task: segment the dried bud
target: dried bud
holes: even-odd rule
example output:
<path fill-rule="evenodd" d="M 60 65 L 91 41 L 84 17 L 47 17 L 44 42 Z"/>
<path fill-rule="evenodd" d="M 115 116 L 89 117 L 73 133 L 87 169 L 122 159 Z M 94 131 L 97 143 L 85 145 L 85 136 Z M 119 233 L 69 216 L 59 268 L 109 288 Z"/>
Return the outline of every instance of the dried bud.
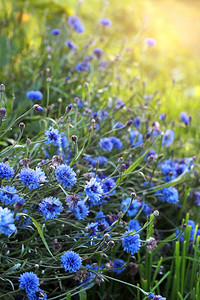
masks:
<path fill-rule="evenodd" d="M 5 163 L 9 161 L 9 156 L 8 158 L 7 156 L 3 158 L 3 162 Z"/>
<path fill-rule="evenodd" d="M 88 180 L 90 180 L 92 178 L 92 174 L 90 173 L 86 173 L 82 176 Z"/>
<path fill-rule="evenodd" d="M 0 86 L 0 91 L 3 92 L 5 91 L 5 86 L 6 85 L 2 84 Z"/>
<path fill-rule="evenodd" d="M 84 82 L 84 85 L 87 89 L 89 85 L 87 82 Z"/>
<path fill-rule="evenodd" d="M 62 103 L 62 98 L 59 98 L 58 101 L 58 103 Z"/>
<path fill-rule="evenodd" d="M 159 216 L 159 211 L 157 210 L 156 209 L 153 213 L 154 216 L 157 217 Z"/>
<path fill-rule="evenodd" d="M 124 161 L 123 157 L 119 157 L 118 159 L 118 163 L 120 163 L 120 164 Z"/>
<path fill-rule="evenodd" d="M 79 99 L 78 97 L 75 97 L 74 100 L 75 103 L 78 103 Z"/>
<path fill-rule="evenodd" d="M 29 168 L 29 166 L 30 160 L 27 158 L 25 158 L 19 161 L 19 163 L 20 166 L 23 166 L 23 168 Z"/>
<path fill-rule="evenodd" d="M 32 141 L 28 138 L 26 141 L 26 142 L 28 146 L 31 142 Z"/>
<path fill-rule="evenodd" d="M 109 234 L 107 232 L 105 235 L 104 233 L 104 238 L 107 239 L 109 238 Z"/>
<path fill-rule="evenodd" d="M 108 244 L 109 247 L 113 247 L 115 244 L 115 242 L 113 241 L 109 241 Z"/>
<path fill-rule="evenodd" d="M 118 214 L 118 218 L 119 216 L 120 220 L 123 216 L 123 212 L 121 210 Z"/>
<path fill-rule="evenodd" d="M 136 197 L 136 193 L 134 191 L 133 193 L 132 191 L 131 196 L 132 199 Z"/>
<path fill-rule="evenodd" d="M 22 130 L 23 131 L 25 127 L 25 125 L 22 121 L 19 125 L 20 130 Z"/>
<path fill-rule="evenodd" d="M 151 237 L 146 241 L 147 245 L 147 250 L 150 254 L 151 252 L 151 251 L 155 249 L 157 247 L 157 243 L 155 239 L 156 238 Z"/>
<path fill-rule="evenodd" d="M 123 172 L 126 170 L 126 165 L 124 164 L 123 163 L 120 167 L 120 171 Z"/>
<path fill-rule="evenodd" d="M 47 82 L 51 82 L 52 81 L 51 77 L 48 77 L 47 80 Z"/>
<path fill-rule="evenodd" d="M 76 143 L 78 139 L 77 136 L 73 135 L 72 134 L 71 139 L 74 143 Z"/>

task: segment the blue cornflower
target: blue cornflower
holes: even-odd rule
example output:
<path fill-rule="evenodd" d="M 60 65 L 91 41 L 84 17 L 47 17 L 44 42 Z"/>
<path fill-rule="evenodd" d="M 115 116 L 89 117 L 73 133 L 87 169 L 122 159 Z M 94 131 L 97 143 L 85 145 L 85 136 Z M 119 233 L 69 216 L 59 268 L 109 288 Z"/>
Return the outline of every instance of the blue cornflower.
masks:
<path fill-rule="evenodd" d="M 166 133 L 163 135 L 162 146 L 166 146 L 167 147 L 171 146 L 172 142 L 173 143 L 175 135 L 174 136 L 174 131 L 170 129 L 166 130 Z"/>
<path fill-rule="evenodd" d="M 44 198 L 40 204 L 39 203 L 39 207 L 40 211 L 45 218 L 45 220 L 56 218 L 62 211 L 63 209 L 61 201 L 57 198 L 51 197 L 47 197 L 49 198 Z"/>
<path fill-rule="evenodd" d="M 141 227 L 138 221 L 136 220 L 130 220 L 129 224 L 128 225 L 128 230 L 138 232 L 141 228 Z"/>
<path fill-rule="evenodd" d="M 195 226 L 196 228 L 195 223 L 193 220 L 188 220 L 187 225 L 187 226 L 191 226 L 190 237 L 190 241 L 193 241 L 195 232 Z M 183 242 L 184 238 L 184 232 L 179 238 L 180 242 Z M 180 231 L 178 228 L 176 231 L 176 237 L 179 235 Z"/>
<path fill-rule="evenodd" d="M 105 18 L 104 18 L 102 19 L 101 20 L 101 24 L 104 26 L 111 26 L 112 24 L 112 23 L 109 19 Z"/>
<path fill-rule="evenodd" d="M 65 271 L 69 271 L 70 273 L 75 272 L 80 269 L 80 268 L 82 264 L 82 260 L 80 256 L 76 253 L 73 251 L 68 251 L 64 253 L 61 258 L 62 266 L 64 267 Z"/>
<path fill-rule="evenodd" d="M 116 187 L 116 184 L 114 180 L 115 179 L 109 178 L 105 180 L 104 180 L 102 184 L 102 187 L 103 191 L 106 195 L 107 196 L 109 195 L 110 196 L 114 194 L 115 194 L 115 190 L 111 190 Z"/>
<path fill-rule="evenodd" d="M 143 142 L 143 135 L 136 130 L 133 130 L 129 132 L 130 138 L 130 142 L 132 146 L 133 147 L 135 147 L 141 145 Z"/>
<path fill-rule="evenodd" d="M 179 200 L 179 197 L 177 189 L 173 187 L 166 187 L 158 191 L 156 191 L 156 194 L 158 194 L 158 199 L 163 202 L 167 202 L 173 204 L 177 204 Z"/>
<path fill-rule="evenodd" d="M 77 203 L 69 205 L 68 212 L 72 212 L 77 219 L 80 220 L 84 220 L 87 215 L 89 214 L 89 210 L 88 208 L 83 201 L 78 201 Z"/>
<path fill-rule="evenodd" d="M 121 208 L 124 213 L 127 209 L 129 205 L 129 208 L 126 214 L 127 216 L 131 217 L 135 216 L 138 211 L 139 207 L 140 207 L 140 203 L 136 200 L 134 199 L 133 201 L 132 198 L 127 198 L 123 200 L 121 204 Z M 132 203 L 130 202 L 132 201 Z M 130 204 L 131 203 L 131 206 Z"/>
<path fill-rule="evenodd" d="M 110 139 L 112 144 L 113 144 L 113 147 L 118 150 L 120 150 L 121 149 L 123 145 L 120 139 L 115 137 L 111 137 Z"/>
<path fill-rule="evenodd" d="M 105 151 L 109 151 L 109 152 L 111 151 L 113 147 L 113 143 L 112 143 L 110 138 L 101 138 L 100 141 L 100 147 Z"/>
<path fill-rule="evenodd" d="M 154 295 L 154 293 L 150 292 L 151 293 L 147 293 L 149 294 L 147 295 L 149 299 L 150 300 L 165 300 L 167 299 L 159 295 Z"/>
<path fill-rule="evenodd" d="M 196 205 L 200 207 L 200 191 L 196 191 L 194 194 L 195 200 Z"/>
<path fill-rule="evenodd" d="M 137 115 L 134 119 L 134 125 L 137 129 L 138 128 L 140 127 L 140 117 L 138 116 Z"/>
<path fill-rule="evenodd" d="M 98 230 L 98 225 L 100 225 L 96 222 L 93 222 L 88 225 L 87 226 L 87 231 L 89 234 L 89 236 L 95 236 L 97 234 Z"/>
<path fill-rule="evenodd" d="M 149 205 L 145 203 L 143 209 L 144 215 L 146 216 L 150 216 L 152 214 L 152 210 L 150 206 Z"/>
<path fill-rule="evenodd" d="M 32 272 L 26 272 L 22 274 L 21 274 L 19 278 L 20 285 L 19 286 L 20 288 L 25 290 L 28 293 L 36 292 L 38 290 L 39 284 L 39 279 L 36 274 L 35 274 Z"/>
<path fill-rule="evenodd" d="M 62 164 L 56 169 L 55 174 L 58 181 L 63 184 L 63 186 L 67 188 L 71 188 L 76 182 L 77 181 L 76 176 L 76 174 L 71 167 L 64 164 Z"/>
<path fill-rule="evenodd" d="M 39 288 L 36 290 L 36 291 L 28 293 L 27 296 L 29 300 L 47 300 L 47 295 L 44 291 Z"/>
<path fill-rule="evenodd" d="M 161 113 L 159 116 L 160 121 L 161 120 L 165 120 L 166 118 L 166 114 L 165 113 Z"/>
<path fill-rule="evenodd" d="M 53 29 L 51 32 L 52 35 L 59 35 L 60 34 L 60 30 L 58 29 Z"/>
<path fill-rule="evenodd" d="M 189 125 L 190 123 L 190 119 L 187 113 L 183 112 L 181 112 L 180 116 L 180 120 L 186 124 L 184 125 Z"/>
<path fill-rule="evenodd" d="M 140 248 L 140 242 L 141 242 L 139 234 L 133 234 L 131 236 L 131 231 L 129 230 L 127 231 L 126 231 L 123 238 L 122 239 L 122 245 L 124 249 L 127 253 L 131 253 L 131 255 L 135 254 Z"/>
<path fill-rule="evenodd" d="M 15 233 L 16 227 L 13 223 L 14 223 L 14 213 L 10 211 L 7 207 L 5 208 L 0 207 L 0 233 L 10 236 L 8 235 L 11 235 L 14 231 Z"/>
<path fill-rule="evenodd" d="M 13 177 L 14 173 L 14 169 L 11 167 L 6 163 L 0 163 L 0 179 L 8 179 Z"/>
<path fill-rule="evenodd" d="M 100 58 L 102 55 L 103 51 L 99 48 L 95 48 L 93 52 L 97 58 Z"/>
<path fill-rule="evenodd" d="M 119 275 L 120 274 L 126 269 L 124 266 L 125 263 L 124 260 L 120 259 L 116 259 L 118 260 L 113 260 L 112 263 L 113 269 L 114 269 L 116 270 L 111 270 L 114 272 Z"/>
<path fill-rule="evenodd" d="M 2 187 L 0 191 L 0 200 L 7 205 L 11 205 L 15 203 L 21 199 L 22 199 L 24 198 L 20 198 L 18 194 L 17 193 L 17 189 L 16 191 L 15 187 L 9 186 L 4 186 L 6 187 Z"/>
<path fill-rule="evenodd" d="M 65 43 L 66 46 L 71 50 L 77 50 L 77 46 L 73 41 L 67 40 Z"/>
<path fill-rule="evenodd" d="M 145 39 L 145 43 L 149 46 L 151 47 L 156 46 L 157 43 L 156 40 L 150 37 L 148 37 Z"/>
<path fill-rule="evenodd" d="M 100 183 L 95 179 L 97 178 L 91 178 L 90 180 L 85 187 L 85 194 L 88 196 L 91 203 L 92 204 L 98 204 L 103 193 L 102 186 L 101 188 L 101 183 Z"/>
<path fill-rule="evenodd" d="M 89 71 L 90 67 L 90 62 L 85 60 L 79 63 L 75 66 L 75 70 L 79 72 L 85 72 Z"/>
<path fill-rule="evenodd" d="M 172 166 L 172 160 L 170 159 L 168 160 L 164 160 L 159 166 L 161 170 L 164 175 L 168 175 L 169 173 L 174 171 L 173 167 Z"/>
<path fill-rule="evenodd" d="M 28 93 L 27 91 L 26 97 L 29 99 L 36 101 L 41 100 L 43 98 L 43 94 L 39 91 L 29 91 Z"/>
<path fill-rule="evenodd" d="M 61 134 L 59 134 L 58 129 L 54 129 L 51 125 L 48 130 L 45 131 L 46 139 L 46 144 L 52 144 L 58 146 L 62 145 L 61 144 Z"/>
<path fill-rule="evenodd" d="M 31 190 L 38 188 L 40 184 L 40 176 L 38 172 L 32 169 L 28 168 L 23 168 L 20 172 L 18 176 L 19 176 L 19 179 L 23 182 L 21 183 L 29 187 L 30 191 Z"/>
<path fill-rule="evenodd" d="M 113 108 L 116 110 L 121 109 L 126 105 L 121 98 L 118 98 L 118 100 L 116 106 Z"/>
<path fill-rule="evenodd" d="M 83 32 L 84 32 L 84 27 L 80 22 L 79 18 L 75 16 L 69 16 L 68 20 L 68 24 L 72 27 L 73 27 L 74 30 L 79 34 Z"/>
<path fill-rule="evenodd" d="M 85 160 L 90 163 L 93 167 L 96 167 L 97 165 L 97 161 L 99 165 L 106 164 L 108 159 L 104 156 L 100 156 L 92 158 L 88 156 L 85 156 Z"/>

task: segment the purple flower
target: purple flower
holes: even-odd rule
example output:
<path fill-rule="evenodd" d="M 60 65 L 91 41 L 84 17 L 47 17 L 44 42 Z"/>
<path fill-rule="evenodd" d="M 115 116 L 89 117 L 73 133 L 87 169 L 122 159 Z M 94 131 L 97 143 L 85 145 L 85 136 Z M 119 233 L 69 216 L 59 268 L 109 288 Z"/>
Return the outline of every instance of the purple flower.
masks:
<path fill-rule="evenodd" d="M 39 91 L 32 91 L 34 90 L 27 92 L 26 97 L 29 99 L 36 101 L 41 100 L 43 98 L 43 94 Z"/>
<path fill-rule="evenodd" d="M 66 46 L 71 50 L 77 50 L 77 46 L 73 41 L 67 40 L 65 43 Z"/>
<path fill-rule="evenodd" d="M 11 167 L 6 163 L 0 163 L 0 179 L 8 179 L 13 177 L 14 175 L 14 169 Z"/>
<path fill-rule="evenodd" d="M 104 26 L 111 26 L 112 24 L 112 23 L 109 19 L 105 18 L 104 18 L 102 19 L 101 20 L 101 24 Z"/>
<path fill-rule="evenodd" d="M 79 18 L 75 16 L 69 16 L 68 20 L 68 24 L 72 27 L 73 27 L 73 28 L 78 34 L 82 34 L 80 33 L 84 32 L 84 27 L 80 22 Z"/>
<path fill-rule="evenodd" d="M 79 72 L 85 72 L 89 71 L 90 67 L 90 65 L 89 61 L 83 60 L 85 61 L 83 61 L 79 63 L 75 66 L 75 70 Z"/>
<path fill-rule="evenodd" d="M 145 43 L 149 46 L 151 47 L 156 46 L 157 43 L 156 40 L 152 39 L 154 38 L 148 37 L 145 39 Z"/>
<path fill-rule="evenodd" d="M 63 186 L 67 188 L 71 188 L 74 184 L 75 185 L 77 179 L 76 178 L 76 174 L 71 167 L 64 164 L 62 164 L 56 169 L 55 174 L 58 181 L 63 184 Z"/>
<path fill-rule="evenodd" d="M 166 131 L 166 132 L 163 137 L 162 144 L 162 146 L 166 146 L 167 147 L 171 146 L 171 145 L 174 141 L 174 136 L 175 138 L 174 131 L 170 129 L 169 129 L 167 130 Z"/>
<path fill-rule="evenodd" d="M 111 151 L 113 147 L 113 143 L 112 143 L 110 138 L 104 138 L 100 139 L 100 147 L 105 151 L 111 152 Z"/>
<path fill-rule="evenodd" d="M 58 29 L 53 29 L 51 32 L 51 34 L 56 36 L 60 34 L 60 30 Z"/>
<path fill-rule="evenodd" d="M 68 251 L 64 253 L 61 258 L 62 266 L 64 267 L 65 271 L 69 271 L 70 273 L 75 272 L 80 269 L 80 268 L 82 264 L 82 260 L 80 256 L 76 253 L 73 251 Z"/>
<path fill-rule="evenodd" d="M 10 236 L 14 231 L 15 233 L 16 227 L 13 223 L 14 223 L 14 213 L 10 211 L 7 207 L 5 208 L 0 207 L 0 233 Z"/>
<path fill-rule="evenodd" d="M 181 112 L 180 116 L 180 120 L 186 124 L 184 125 L 189 125 L 190 123 L 190 119 L 187 113 L 185 112 Z"/>
<path fill-rule="evenodd" d="M 45 218 L 45 220 L 47 220 L 55 218 L 61 213 L 63 209 L 61 201 L 58 199 L 53 197 L 49 197 L 44 199 L 43 199 L 39 206 L 40 211 Z"/>

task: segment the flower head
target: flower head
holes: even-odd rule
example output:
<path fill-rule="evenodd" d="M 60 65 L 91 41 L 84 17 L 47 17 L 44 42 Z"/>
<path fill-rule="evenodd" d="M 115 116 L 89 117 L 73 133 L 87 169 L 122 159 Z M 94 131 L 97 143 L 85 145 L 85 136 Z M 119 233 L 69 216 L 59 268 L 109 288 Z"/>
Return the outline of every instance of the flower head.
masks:
<path fill-rule="evenodd" d="M 167 130 L 166 131 L 166 132 L 163 137 L 162 144 L 162 146 L 166 146 L 167 147 L 171 146 L 172 142 L 173 143 L 175 135 L 174 136 L 174 131 L 170 129 L 169 129 Z"/>
<path fill-rule="evenodd" d="M 48 130 L 45 131 L 46 139 L 46 144 L 52 144 L 58 146 L 62 145 L 61 144 L 61 134 L 59 134 L 58 129 L 54 129 L 51 125 Z"/>
<path fill-rule="evenodd" d="M 68 211 L 73 213 L 75 217 L 79 220 L 84 220 L 85 218 L 89 213 L 88 207 L 87 207 L 83 201 L 79 201 L 74 205 L 70 205 Z"/>
<path fill-rule="evenodd" d="M 113 145 L 113 146 L 115 149 L 120 150 L 121 149 L 123 145 L 120 139 L 115 137 L 111 137 L 110 140 Z"/>
<path fill-rule="evenodd" d="M 0 233 L 10 236 L 8 235 L 11 235 L 14 231 L 15 233 L 16 227 L 13 223 L 14 223 L 14 213 L 10 211 L 7 207 L 5 208 L 0 207 Z"/>
<path fill-rule="evenodd" d="M 75 16 L 69 16 L 68 20 L 68 24 L 72 27 L 73 27 L 73 28 L 78 34 L 82 34 L 80 33 L 84 32 L 84 27 L 80 22 L 79 18 Z"/>
<path fill-rule="evenodd" d="M 113 147 L 113 143 L 112 143 L 110 138 L 101 138 L 100 141 L 100 147 L 104 150 L 102 151 L 107 151 L 111 152 L 111 151 Z"/>
<path fill-rule="evenodd" d="M 17 189 L 16 191 L 15 187 L 10 186 L 6 186 L 1 188 L 3 189 L 0 191 L 0 200 L 7 205 L 11 205 L 17 202 L 22 200 L 24 198 L 20 198 L 18 194 L 17 193 Z"/>
<path fill-rule="evenodd" d="M 102 186 L 103 191 L 106 195 L 107 196 L 109 195 L 110 196 L 114 194 L 115 194 L 115 190 L 113 190 L 116 186 L 116 184 L 114 180 L 115 179 L 109 178 L 108 178 L 104 180 Z"/>
<path fill-rule="evenodd" d="M 45 292 L 39 288 L 36 290 L 36 291 L 28 293 L 27 296 L 29 300 L 47 300 L 47 296 Z"/>
<path fill-rule="evenodd" d="M 128 210 L 126 214 L 127 216 L 131 217 L 135 216 L 138 211 L 139 207 L 140 207 L 140 203 L 136 200 L 131 198 L 127 198 L 123 200 L 121 204 L 121 208 L 124 213 L 127 209 L 128 207 Z"/>
<path fill-rule="evenodd" d="M 76 182 L 76 174 L 71 167 L 64 164 L 62 164 L 56 169 L 55 174 L 58 181 L 63 184 L 63 186 L 67 188 L 71 188 Z"/>
<path fill-rule="evenodd" d="M 187 113 L 185 112 L 181 112 L 180 116 L 180 120 L 186 124 L 184 125 L 189 125 L 190 123 L 190 119 Z"/>
<path fill-rule="evenodd" d="M 77 50 L 77 46 L 73 41 L 67 40 L 65 43 L 66 46 L 71 50 Z"/>
<path fill-rule="evenodd" d="M 124 266 L 125 263 L 124 260 L 120 259 L 116 259 L 118 260 L 114 260 L 113 259 L 112 264 L 114 270 L 111 270 L 114 272 L 119 275 L 120 274 L 126 269 Z"/>
<path fill-rule="evenodd" d="M 45 220 L 56 218 L 62 211 L 63 209 L 61 201 L 58 199 L 53 197 L 49 197 L 44 199 L 43 199 L 41 203 L 39 205 L 40 211 L 45 218 Z"/>
<path fill-rule="evenodd" d="M 51 32 L 52 35 L 56 35 L 56 36 L 60 34 L 60 30 L 58 29 L 53 29 Z"/>
<path fill-rule="evenodd" d="M 132 254 L 132 255 L 136 253 L 140 248 L 140 238 L 139 234 L 131 235 L 131 231 L 129 230 L 125 232 L 125 236 L 122 239 L 122 245 L 125 251 Z"/>
<path fill-rule="evenodd" d="M 22 274 L 21 274 L 19 278 L 20 285 L 19 286 L 20 288 L 25 290 L 27 293 L 31 293 L 37 291 L 39 286 L 39 279 L 36 274 L 35 274 L 32 272 L 26 272 Z"/>
<path fill-rule="evenodd" d="M 103 51 L 99 48 L 95 48 L 93 52 L 97 58 L 100 58 L 102 55 Z"/>
<path fill-rule="evenodd" d="M 158 199 L 163 202 L 167 202 L 173 204 L 177 204 L 179 200 L 179 195 L 177 189 L 173 187 L 166 187 L 156 192 L 157 195 L 158 193 Z"/>
<path fill-rule="evenodd" d="M 13 177 L 14 173 L 14 169 L 11 167 L 6 163 L 0 163 L 0 178 L 3 179 L 8 179 Z"/>
<path fill-rule="evenodd" d="M 68 251 L 64 253 L 61 258 L 62 266 L 64 267 L 65 271 L 69 271 L 70 273 L 75 272 L 80 269 L 80 268 L 82 264 L 82 260 L 80 256 L 76 253 L 73 251 Z"/>
<path fill-rule="evenodd" d="M 145 39 L 145 43 L 149 46 L 151 47 L 156 46 L 157 43 L 156 40 L 150 37 L 148 37 Z"/>
<path fill-rule="evenodd" d="M 105 18 L 104 18 L 102 19 L 101 20 L 101 24 L 104 26 L 111 26 L 112 24 L 112 23 L 109 19 Z"/>
<path fill-rule="evenodd" d="M 93 205 L 99 202 L 101 197 L 103 193 L 102 186 L 101 188 L 101 183 L 100 183 L 95 179 L 97 178 L 91 178 L 90 180 L 85 187 L 85 193 L 89 198 L 90 201 Z"/>
<path fill-rule="evenodd" d="M 27 92 L 26 96 L 27 98 L 35 101 L 40 100 L 43 98 L 43 94 L 39 91 L 32 91 L 34 90 Z"/>
<path fill-rule="evenodd" d="M 141 227 L 138 221 L 136 220 L 130 220 L 129 224 L 128 225 L 128 230 L 138 232 L 141 228 Z"/>
<path fill-rule="evenodd" d="M 75 66 L 75 70 L 79 72 L 85 72 L 89 71 L 90 67 L 90 65 L 89 61 L 83 60 L 85 61 L 83 61 L 79 63 Z"/>
<path fill-rule="evenodd" d="M 23 168 L 20 172 L 18 176 L 19 176 L 19 178 L 22 182 L 22 184 L 26 185 L 31 190 L 38 188 L 40 184 L 40 179 L 39 181 L 40 176 L 37 171 L 34 170 L 29 168 Z"/>

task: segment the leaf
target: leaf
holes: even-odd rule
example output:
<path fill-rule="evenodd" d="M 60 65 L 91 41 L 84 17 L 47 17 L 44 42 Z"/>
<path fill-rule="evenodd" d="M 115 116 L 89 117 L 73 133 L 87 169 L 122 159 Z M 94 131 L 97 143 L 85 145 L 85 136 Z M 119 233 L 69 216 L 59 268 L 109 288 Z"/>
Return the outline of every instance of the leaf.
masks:
<path fill-rule="evenodd" d="M 87 300 L 87 295 L 86 291 L 82 291 L 79 293 L 80 299 L 81 300 Z"/>
<path fill-rule="evenodd" d="M 53 255 L 49 248 L 47 243 L 45 239 L 42 231 L 39 224 L 38 223 L 34 218 L 27 214 L 23 213 L 19 213 L 18 215 L 22 215 L 26 216 L 30 218 L 34 224 L 43 242 L 46 248 L 52 257 L 56 260 L 56 259 Z"/>

